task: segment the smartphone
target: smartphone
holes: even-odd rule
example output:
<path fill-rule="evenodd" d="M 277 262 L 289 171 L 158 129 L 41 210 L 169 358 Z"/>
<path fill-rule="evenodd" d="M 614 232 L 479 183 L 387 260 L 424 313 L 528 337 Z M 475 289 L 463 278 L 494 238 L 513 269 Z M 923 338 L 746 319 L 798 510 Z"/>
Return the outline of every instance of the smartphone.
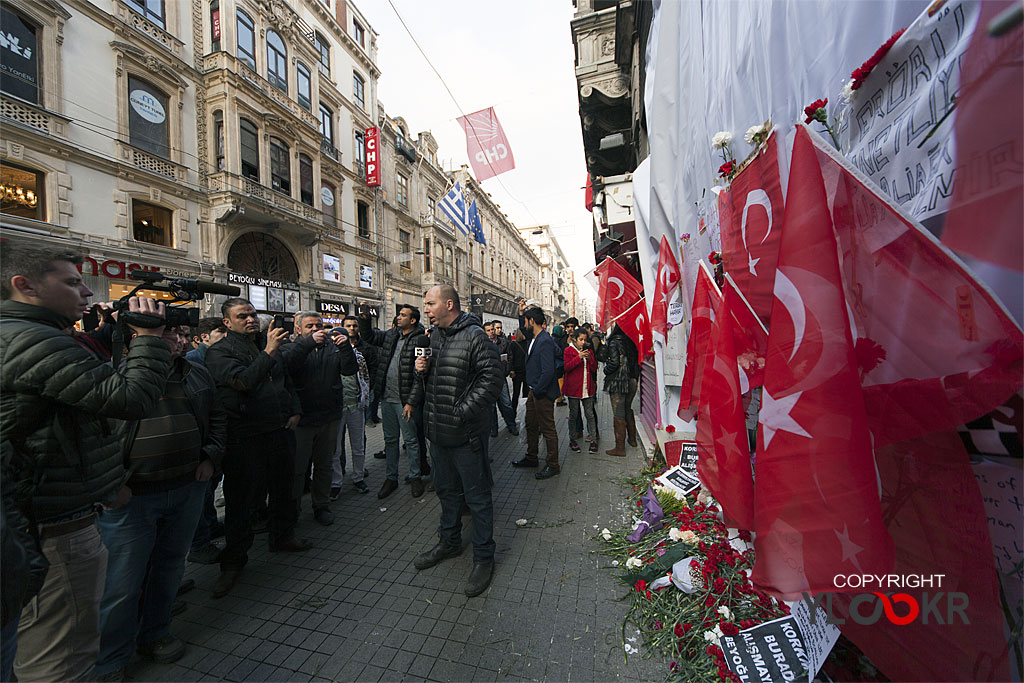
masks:
<path fill-rule="evenodd" d="M 508 361 L 508 355 L 507 353 L 504 353 L 500 354 L 500 359 L 503 363 Z"/>
<path fill-rule="evenodd" d="M 95 329 L 99 326 L 100 318 L 99 309 L 97 305 L 92 305 L 85 313 L 82 318 L 82 328 L 85 332 L 89 332 Z"/>
<path fill-rule="evenodd" d="M 285 318 L 282 314 L 278 314 L 274 316 L 272 324 L 270 329 L 285 329 Z"/>

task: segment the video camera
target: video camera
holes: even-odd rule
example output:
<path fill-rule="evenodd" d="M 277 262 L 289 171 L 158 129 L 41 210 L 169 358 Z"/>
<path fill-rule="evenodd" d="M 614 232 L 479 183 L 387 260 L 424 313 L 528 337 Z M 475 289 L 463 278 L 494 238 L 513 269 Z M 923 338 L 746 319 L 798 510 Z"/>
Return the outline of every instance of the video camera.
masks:
<path fill-rule="evenodd" d="M 127 325 L 149 329 L 164 326 L 170 327 L 184 325 L 195 327 L 199 325 L 199 309 L 194 307 L 174 306 L 174 302 L 195 302 L 206 294 L 221 294 L 231 296 L 239 296 L 240 288 L 230 285 L 188 278 L 170 277 L 158 272 L 139 270 L 131 270 L 130 275 L 131 280 L 142 281 L 131 292 L 117 301 L 115 307 L 118 312 L 118 321 Z M 164 318 L 129 311 L 128 300 L 142 290 L 170 292 L 175 297 L 166 305 Z"/>

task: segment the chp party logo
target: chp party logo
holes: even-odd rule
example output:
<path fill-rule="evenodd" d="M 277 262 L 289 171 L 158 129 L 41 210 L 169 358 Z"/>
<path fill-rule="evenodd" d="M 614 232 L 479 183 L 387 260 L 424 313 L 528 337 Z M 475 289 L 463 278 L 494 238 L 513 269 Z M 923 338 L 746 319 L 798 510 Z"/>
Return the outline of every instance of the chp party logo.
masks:
<path fill-rule="evenodd" d="M 859 625 L 873 625 L 883 617 L 896 626 L 905 626 L 919 620 L 922 625 L 935 624 L 943 625 L 954 623 L 955 618 L 967 625 L 971 623 L 966 613 L 970 600 L 966 593 L 929 590 L 918 592 L 891 592 L 892 589 L 941 589 L 944 574 L 924 575 L 886 575 L 855 574 L 834 576 L 835 588 L 864 588 L 871 592 L 854 594 L 848 605 L 848 619 Z M 810 611 L 810 623 L 815 624 L 819 607 L 823 608 L 828 624 L 843 625 L 848 621 L 833 611 L 833 593 L 819 593 L 814 595 L 804 592 L 802 596 Z"/>

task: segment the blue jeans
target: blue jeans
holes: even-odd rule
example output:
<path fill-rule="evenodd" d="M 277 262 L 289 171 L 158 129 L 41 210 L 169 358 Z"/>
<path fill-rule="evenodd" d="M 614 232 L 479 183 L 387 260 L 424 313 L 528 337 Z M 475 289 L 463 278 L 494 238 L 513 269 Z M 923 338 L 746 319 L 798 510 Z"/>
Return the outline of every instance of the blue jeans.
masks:
<path fill-rule="evenodd" d="M 419 443 L 417 438 L 416 415 L 415 409 L 411 419 L 407 422 L 402 416 L 404 404 L 390 401 L 382 401 L 380 405 L 382 418 L 386 457 L 386 478 L 397 482 L 399 473 L 399 435 L 406 447 L 409 464 L 409 479 L 417 479 L 421 476 L 420 471 Z"/>
<path fill-rule="evenodd" d="M 186 558 L 201 511 L 208 482 L 194 481 L 166 492 L 136 495 L 124 508 L 103 511 L 98 522 L 103 541 L 109 553 L 105 586 L 100 606 L 100 649 L 94 674 L 100 676 L 124 667 L 134 654 L 137 644 L 150 643 L 168 634 L 172 607 L 184 570 Z"/>
<path fill-rule="evenodd" d="M 221 525 L 215 505 L 215 491 L 223 476 L 216 474 L 209 480 L 204 499 L 202 510 L 191 545 L 191 551 L 199 550 L 210 544 L 215 533 Z"/>
<path fill-rule="evenodd" d="M 489 435 L 486 420 L 482 420 L 481 427 L 468 443 L 457 447 L 441 447 L 431 442 L 431 450 L 435 489 L 441 504 L 441 517 L 438 533 L 443 544 L 451 546 L 462 546 L 461 532 L 462 528 L 461 512 L 464 503 L 471 509 L 473 557 L 475 563 L 490 561 L 494 558 L 492 485 L 493 481 L 488 456 Z"/>
<path fill-rule="evenodd" d="M 518 432 L 518 428 L 516 420 L 516 411 L 512 403 L 507 381 L 503 379 L 501 383 L 501 387 L 496 406 L 492 406 L 491 411 L 491 431 L 497 431 L 498 425 L 497 413 L 500 409 L 501 414 L 505 421 L 507 428 L 512 432 Z"/>

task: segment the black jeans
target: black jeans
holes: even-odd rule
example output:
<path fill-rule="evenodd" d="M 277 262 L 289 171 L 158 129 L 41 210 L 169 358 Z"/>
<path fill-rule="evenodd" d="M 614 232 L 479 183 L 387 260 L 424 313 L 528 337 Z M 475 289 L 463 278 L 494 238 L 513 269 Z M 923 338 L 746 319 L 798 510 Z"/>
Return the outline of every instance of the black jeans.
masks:
<path fill-rule="evenodd" d="M 247 563 L 247 552 L 253 545 L 252 516 L 264 494 L 269 488 L 269 546 L 273 548 L 292 538 L 297 519 L 297 508 L 292 489 L 294 474 L 295 441 L 293 432 L 280 427 L 277 431 L 228 440 L 223 464 L 225 509 L 225 534 L 226 544 L 221 555 L 221 570 L 239 569 Z"/>
<path fill-rule="evenodd" d="M 472 520 L 473 559 L 475 563 L 491 561 L 494 557 L 492 485 L 493 481 L 487 452 L 489 440 L 489 423 L 483 419 L 474 437 L 465 445 L 454 447 L 442 447 L 431 443 L 431 452 L 433 464 L 433 482 L 441 504 L 441 518 L 438 531 L 442 543 L 451 546 L 461 546 L 462 540 L 461 534 L 462 528 L 461 511 L 464 503 L 470 508 Z"/>

